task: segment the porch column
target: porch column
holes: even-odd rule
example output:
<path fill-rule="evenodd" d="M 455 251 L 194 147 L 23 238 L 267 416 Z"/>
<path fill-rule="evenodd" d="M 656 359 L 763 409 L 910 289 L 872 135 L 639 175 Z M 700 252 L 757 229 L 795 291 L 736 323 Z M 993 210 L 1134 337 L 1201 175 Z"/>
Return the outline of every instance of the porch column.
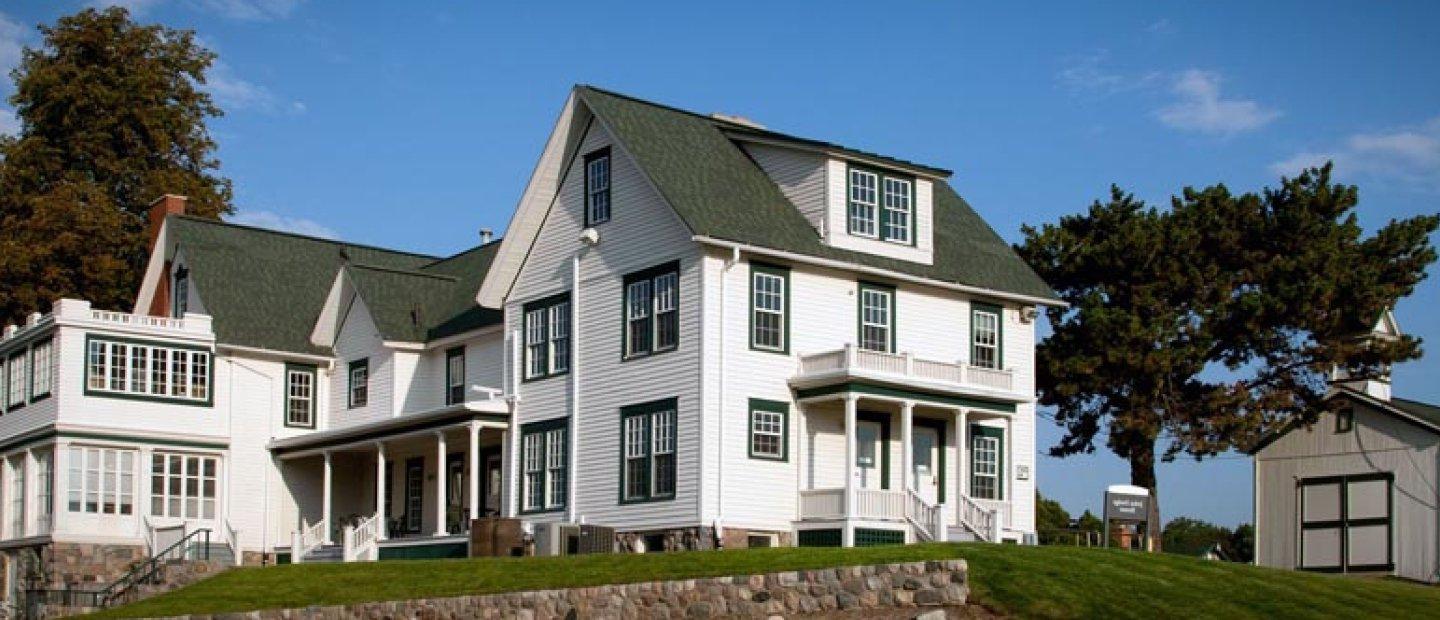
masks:
<path fill-rule="evenodd" d="M 969 439 L 968 411 L 963 408 L 959 409 L 957 436 L 960 444 L 957 448 L 958 472 L 958 480 L 955 488 L 957 493 L 969 497 L 970 463 L 971 459 Z"/>
<path fill-rule="evenodd" d="M 902 449 L 901 466 L 901 489 L 907 492 L 912 491 L 915 483 L 913 479 L 913 450 L 912 435 L 914 402 L 909 400 L 901 402 Z"/>
<path fill-rule="evenodd" d="M 443 431 L 437 431 L 435 435 L 437 440 L 437 469 L 435 506 L 436 510 L 435 521 L 436 522 L 434 535 L 438 537 L 448 535 L 446 528 L 446 509 L 447 505 L 446 488 L 448 469 L 445 437 Z"/>
<path fill-rule="evenodd" d="M 472 421 L 469 427 L 469 438 L 468 461 L 469 466 L 468 489 L 468 521 L 480 517 L 479 509 L 480 503 L 480 484 L 481 468 L 479 456 L 479 445 L 480 423 Z M 468 529 L 468 522 L 466 527 L 462 529 Z"/>
<path fill-rule="evenodd" d="M 856 473 L 855 464 L 857 453 L 857 405 L 858 397 L 854 394 L 846 394 L 844 398 L 845 467 L 845 498 L 844 502 L 846 519 L 842 531 L 842 547 L 854 547 L 854 527 L 851 519 L 857 511 L 856 500 L 856 486 L 855 481 Z"/>
<path fill-rule="evenodd" d="M 333 544 L 331 533 L 333 524 L 331 520 L 332 512 L 332 453 L 328 450 L 323 453 L 322 513 L 322 521 L 325 525 L 323 536 L 324 544 Z"/>
<path fill-rule="evenodd" d="M 376 442 L 376 482 L 375 517 L 378 521 L 378 539 L 383 540 L 387 538 L 388 531 L 387 522 L 388 516 L 385 509 L 385 501 L 388 491 L 388 480 L 386 476 L 386 466 L 387 458 L 384 442 Z"/>

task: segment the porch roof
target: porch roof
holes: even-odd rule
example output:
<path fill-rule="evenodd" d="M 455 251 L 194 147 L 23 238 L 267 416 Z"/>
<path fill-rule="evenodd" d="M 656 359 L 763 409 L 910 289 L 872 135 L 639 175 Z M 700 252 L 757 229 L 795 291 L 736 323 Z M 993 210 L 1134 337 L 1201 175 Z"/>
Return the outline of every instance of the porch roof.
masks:
<path fill-rule="evenodd" d="M 918 403 L 950 407 L 961 407 L 1004 414 L 1013 414 L 1016 410 L 1016 402 L 1005 402 L 977 397 L 942 393 L 938 393 L 919 386 L 895 386 L 853 379 L 810 388 L 796 388 L 796 398 L 801 401 L 840 397 L 848 393 L 889 400 L 910 400 Z"/>
<path fill-rule="evenodd" d="M 341 448 L 376 441 L 400 438 L 404 436 L 455 426 L 468 421 L 479 421 L 496 428 L 508 428 L 510 419 L 507 403 L 501 399 L 471 401 L 442 407 L 428 411 L 356 425 L 271 441 L 266 447 L 281 458 L 298 456 L 328 449 Z"/>

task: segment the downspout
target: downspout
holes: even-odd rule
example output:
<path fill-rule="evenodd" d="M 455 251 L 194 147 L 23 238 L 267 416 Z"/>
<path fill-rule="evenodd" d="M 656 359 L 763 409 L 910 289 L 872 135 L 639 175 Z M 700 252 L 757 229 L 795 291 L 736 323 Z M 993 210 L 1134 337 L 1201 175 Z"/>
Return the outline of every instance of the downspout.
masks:
<path fill-rule="evenodd" d="M 731 246 L 731 255 L 724 263 L 722 271 L 720 297 L 720 315 L 719 338 L 720 348 L 718 390 L 718 412 L 717 419 L 718 431 L 717 452 L 716 517 L 713 525 L 718 546 L 723 546 L 724 501 L 724 486 L 725 446 L 727 442 L 724 434 L 726 407 L 726 361 L 729 351 L 728 342 L 726 338 L 729 272 L 740 260 L 740 247 Z"/>

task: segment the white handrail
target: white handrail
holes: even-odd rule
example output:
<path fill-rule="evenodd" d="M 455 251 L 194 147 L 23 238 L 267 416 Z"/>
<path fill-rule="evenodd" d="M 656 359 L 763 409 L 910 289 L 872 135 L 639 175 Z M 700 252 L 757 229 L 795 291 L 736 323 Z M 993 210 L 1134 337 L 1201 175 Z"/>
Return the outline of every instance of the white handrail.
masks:
<path fill-rule="evenodd" d="M 968 495 L 962 494 L 957 494 L 959 499 L 956 503 L 958 521 L 982 540 L 989 542 L 998 542 L 999 536 L 999 522 L 998 511 L 981 505 Z"/>
<path fill-rule="evenodd" d="M 940 539 L 940 506 L 931 504 L 912 489 L 908 493 L 909 500 L 907 504 L 908 510 L 907 517 L 917 532 L 927 541 Z"/>
<path fill-rule="evenodd" d="M 368 517 L 360 517 L 355 526 L 346 526 L 342 536 L 342 557 L 345 562 L 360 561 L 372 561 L 378 559 L 379 524 L 378 514 Z"/>
<path fill-rule="evenodd" d="M 239 566 L 243 565 L 243 555 L 239 543 L 239 530 L 234 529 L 228 519 L 222 520 L 222 535 L 232 554 L 234 565 Z"/>
<path fill-rule="evenodd" d="M 302 562 L 304 557 L 324 543 L 329 526 L 329 520 L 322 519 L 311 525 L 305 526 L 304 521 L 301 522 L 302 528 L 296 534 L 292 552 L 292 562 L 297 563 Z"/>
<path fill-rule="evenodd" d="M 863 350 L 847 343 L 844 348 L 799 355 L 798 370 L 799 376 L 818 375 L 852 369 L 929 381 L 967 385 L 989 389 L 1009 391 L 1015 388 L 1015 373 L 1013 369 L 988 368 L 963 363 L 919 358 L 907 353 L 891 353 Z"/>

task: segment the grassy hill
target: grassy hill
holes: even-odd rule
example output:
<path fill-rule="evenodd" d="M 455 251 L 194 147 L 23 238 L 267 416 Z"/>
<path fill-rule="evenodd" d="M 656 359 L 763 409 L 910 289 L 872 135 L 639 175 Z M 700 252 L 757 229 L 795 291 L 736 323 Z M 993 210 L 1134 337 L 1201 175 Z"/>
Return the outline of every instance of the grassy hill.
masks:
<path fill-rule="evenodd" d="M 295 565 L 233 570 L 187 588 L 102 614 L 110 618 L 239 611 L 604 584 L 960 557 L 970 561 L 972 600 L 1004 614 L 1042 618 L 1141 618 L 1172 617 L 1241 618 L 1428 617 L 1440 609 L 1440 589 L 1391 579 L 1339 577 L 1208 562 L 1179 556 L 1135 554 L 1112 550 L 1059 547 L 1024 547 L 977 544 L 933 544 L 859 549 L 764 549 L 637 556 L 625 555 Z"/>

